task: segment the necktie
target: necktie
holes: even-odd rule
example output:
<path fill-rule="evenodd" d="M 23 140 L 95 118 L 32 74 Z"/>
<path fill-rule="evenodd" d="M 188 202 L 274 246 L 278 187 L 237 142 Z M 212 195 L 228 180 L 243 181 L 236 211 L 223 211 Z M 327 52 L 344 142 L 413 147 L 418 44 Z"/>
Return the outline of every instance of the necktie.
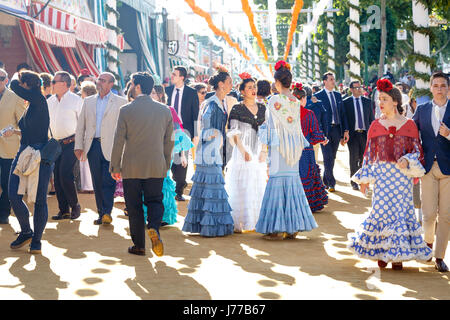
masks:
<path fill-rule="evenodd" d="M 356 102 L 357 116 L 357 129 L 364 129 L 362 117 L 362 114 L 360 106 L 359 98 L 356 98 Z"/>
<path fill-rule="evenodd" d="M 333 92 L 330 92 L 330 100 L 332 108 L 333 117 L 334 121 L 334 124 L 338 125 L 339 123 L 339 119 L 337 113 L 337 108 L 335 99 L 334 94 Z"/>
<path fill-rule="evenodd" d="M 181 119 L 181 110 L 180 106 L 181 106 L 179 103 L 179 93 L 180 89 L 176 89 L 177 92 L 176 93 L 174 104 L 174 108 L 177 112 L 180 119 Z"/>
<path fill-rule="evenodd" d="M 438 135 L 439 133 L 439 129 L 441 121 L 440 108 L 439 106 L 435 105 L 433 106 L 435 118 L 437 119 L 437 130 L 435 130 L 435 134 Z M 432 122 L 433 124 L 433 121 Z"/>

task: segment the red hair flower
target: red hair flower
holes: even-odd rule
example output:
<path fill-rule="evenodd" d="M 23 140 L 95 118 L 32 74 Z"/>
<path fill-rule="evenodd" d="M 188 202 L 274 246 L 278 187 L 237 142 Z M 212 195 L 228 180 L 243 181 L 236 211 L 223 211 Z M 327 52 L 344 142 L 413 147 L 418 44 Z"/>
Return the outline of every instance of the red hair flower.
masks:
<path fill-rule="evenodd" d="M 243 80 L 252 78 L 251 77 L 251 75 L 249 73 L 245 72 L 244 72 L 240 74 L 239 73 L 239 77 Z"/>
<path fill-rule="evenodd" d="M 281 67 L 287 68 L 289 71 L 291 68 L 291 67 L 288 63 L 283 60 L 278 61 L 275 65 L 275 67 L 274 67 L 277 72 Z"/>
<path fill-rule="evenodd" d="M 377 87 L 378 91 L 389 92 L 393 89 L 393 86 L 391 82 L 387 79 L 381 79 L 377 81 Z"/>
<path fill-rule="evenodd" d="M 292 86 L 292 90 L 296 88 L 299 90 L 303 90 L 303 86 L 302 83 L 293 83 Z"/>
<path fill-rule="evenodd" d="M 228 72 L 227 68 L 223 65 L 218 64 L 216 67 L 216 70 L 219 72 L 223 72 L 228 73 Z"/>

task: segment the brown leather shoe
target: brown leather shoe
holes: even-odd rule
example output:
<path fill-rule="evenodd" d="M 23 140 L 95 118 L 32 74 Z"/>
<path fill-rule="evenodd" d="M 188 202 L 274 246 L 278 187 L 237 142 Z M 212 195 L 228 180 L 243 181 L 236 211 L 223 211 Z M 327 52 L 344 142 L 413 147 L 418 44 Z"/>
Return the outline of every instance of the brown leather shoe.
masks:
<path fill-rule="evenodd" d="M 164 252 L 163 244 L 159 237 L 159 236 L 156 230 L 152 228 L 151 227 L 148 231 L 148 234 L 151 240 L 152 244 L 152 251 L 158 256 L 162 256 Z"/>
<path fill-rule="evenodd" d="M 387 263 L 381 260 L 378 260 L 378 266 L 381 268 L 385 268 L 387 267 Z"/>
<path fill-rule="evenodd" d="M 128 252 L 131 254 L 139 255 L 144 256 L 145 254 L 145 249 L 139 248 L 136 247 L 136 246 L 132 246 L 128 248 Z"/>
<path fill-rule="evenodd" d="M 401 270 L 403 269 L 402 262 L 394 262 L 396 263 L 392 263 L 392 269 L 395 270 Z"/>

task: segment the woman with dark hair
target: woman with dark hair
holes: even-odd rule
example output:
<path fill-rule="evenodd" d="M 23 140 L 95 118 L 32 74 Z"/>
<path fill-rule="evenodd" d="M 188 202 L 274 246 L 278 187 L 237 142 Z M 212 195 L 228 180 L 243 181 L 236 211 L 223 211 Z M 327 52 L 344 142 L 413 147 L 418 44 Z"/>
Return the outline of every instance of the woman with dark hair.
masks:
<path fill-rule="evenodd" d="M 47 102 L 41 91 L 41 78 L 37 73 L 30 71 L 22 71 L 19 75 L 16 73 L 11 82 L 11 89 L 19 96 L 23 99 L 29 102 L 29 106 L 20 120 L 18 124 L 20 130 L 16 130 L 8 133 L 21 135 L 20 147 L 11 167 L 8 192 L 10 201 L 16 217 L 19 222 L 21 230 L 16 240 L 11 243 L 10 247 L 13 249 L 18 249 L 31 242 L 29 252 L 33 254 L 41 254 L 41 238 L 47 222 L 48 217 L 47 196 L 47 191 L 51 173 L 54 165 L 40 160 L 40 151 L 48 141 L 49 121 L 49 114 Z M 30 203 L 34 202 L 34 212 L 33 217 L 34 233 L 29 222 L 30 213 L 22 198 L 24 193 L 19 186 L 20 181 L 22 178 L 22 173 L 27 169 L 31 171 L 34 165 L 34 173 L 38 178 L 34 181 L 36 185 L 31 186 L 31 190 L 27 189 L 28 196 L 27 201 Z"/>
<path fill-rule="evenodd" d="M 271 85 L 269 81 L 267 80 L 259 80 L 256 82 L 257 92 L 257 102 L 260 103 L 267 104 L 268 100 L 268 98 L 271 94 Z"/>
<path fill-rule="evenodd" d="M 312 212 L 316 212 L 322 210 L 324 206 L 328 203 L 328 195 L 324 184 L 320 175 L 320 168 L 316 163 L 313 145 L 320 143 L 324 145 L 328 142 L 323 133 L 320 129 L 319 124 L 315 116 L 314 112 L 305 108 L 307 101 L 306 91 L 300 82 L 293 85 L 293 94 L 300 102 L 300 107 L 301 125 L 303 134 L 310 145 L 304 148 L 299 164 L 299 171 L 304 190 Z"/>
<path fill-rule="evenodd" d="M 177 215 L 178 211 L 177 204 L 175 199 L 176 193 L 175 191 L 176 187 L 175 181 L 171 178 L 170 174 L 171 170 L 169 169 L 165 178 L 164 178 L 162 191 L 163 193 L 163 198 L 164 214 L 162 219 L 161 226 L 171 225 L 177 222 Z M 173 107 L 168 106 L 171 112 L 173 121 L 174 131 L 174 148 L 172 152 L 172 157 L 176 154 L 180 153 L 181 155 L 180 159 L 183 166 L 187 166 L 187 160 L 185 156 L 185 152 L 180 151 L 186 151 L 192 148 L 193 144 L 188 136 L 183 131 L 184 129 L 181 121 Z M 166 96 L 164 87 L 160 85 L 155 85 L 151 94 L 151 98 L 161 103 L 166 104 Z M 144 217 L 147 221 L 147 208 L 144 204 Z"/>
<path fill-rule="evenodd" d="M 225 184 L 226 190 L 229 196 L 229 201 L 232 208 L 232 215 L 234 222 L 234 231 L 238 232 L 254 230 L 258 219 L 267 179 L 266 166 L 266 153 L 262 152 L 262 145 L 258 138 L 258 130 L 265 120 L 265 115 L 266 107 L 262 104 L 256 102 L 256 94 L 255 81 L 247 72 L 240 75 L 242 81 L 239 88 L 243 101 L 239 104 L 234 105 L 231 110 L 229 117 L 227 137 L 228 137 L 233 148 L 232 155 L 230 160 L 227 165 L 225 177 Z"/>
<path fill-rule="evenodd" d="M 362 187 L 360 189 L 363 194 L 368 190 L 369 183 L 374 184 L 372 207 L 368 216 L 361 225 L 359 231 L 349 235 L 349 249 L 360 257 L 378 261 L 379 267 L 385 268 L 390 261 L 394 270 L 402 270 L 402 261 L 415 260 L 421 260 L 426 261 L 432 257 L 432 251 L 423 240 L 421 227 L 416 219 L 413 203 L 412 187 L 413 179 L 424 175 L 425 171 L 421 163 L 423 159 L 423 153 L 419 138 L 419 133 L 414 121 L 401 115 L 402 111 L 402 94 L 388 79 L 382 79 L 377 82 L 382 117 L 372 122 L 368 134 L 367 144 L 362 166 L 351 179 Z"/>
<path fill-rule="evenodd" d="M 270 98 L 265 117 L 265 123 L 259 128 L 259 135 L 263 144 L 263 151 L 268 152 L 269 166 L 269 179 L 266 187 L 259 217 L 256 227 L 256 231 L 265 235 L 264 238 L 269 240 L 294 239 L 299 231 L 309 231 L 318 227 L 310 209 L 309 204 L 302 186 L 299 174 L 299 162 L 303 149 L 309 144 L 302 133 L 300 117 L 300 104 L 290 91 L 292 79 L 289 64 L 280 60 L 275 66 L 275 85 L 279 94 Z"/>
<path fill-rule="evenodd" d="M 186 232 L 198 233 L 202 236 L 208 237 L 225 236 L 233 233 L 233 220 L 230 213 L 231 208 L 228 202 L 228 196 L 225 190 L 222 169 L 224 162 L 223 155 L 224 157 L 223 148 L 225 141 L 225 129 L 227 121 L 227 111 L 223 101 L 232 88 L 232 80 L 229 74 L 226 70 L 220 69 L 215 75 L 210 78 L 209 82 L 216 94 L 206 100 L 202 114 L 201 123 L 201 129 L 195 158 L 196 170 L 192 179 L 193 183 L 192 188 L 190 193 L 191 199 L 188 206 L 188 210 L 182 230 Z"/>
<path fill-rule="evenodd" d="M 153 99 L 164 104 L 167 104 L 167 97 L 163 86 L 161 85 L 155 85 L 153 88 L 151 95 L 152 99 Z"/>

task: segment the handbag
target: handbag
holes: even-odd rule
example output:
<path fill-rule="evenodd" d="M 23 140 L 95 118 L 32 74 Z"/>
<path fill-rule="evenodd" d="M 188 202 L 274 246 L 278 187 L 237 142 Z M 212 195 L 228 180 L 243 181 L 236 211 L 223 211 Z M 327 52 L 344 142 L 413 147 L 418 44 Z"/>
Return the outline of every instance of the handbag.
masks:
<path fill-rule="evenodd" d="M 40 151 L 41 157 L 41 161 L 42 163 L 51 165 L 54 163 L 61 153 L 62 149 L 60 144 L 57 140 L 53 138 L 53 134 L 52 133 L 51 128 L 49 128 L 50 130 L 51 138 L 44 146 Z"/>

